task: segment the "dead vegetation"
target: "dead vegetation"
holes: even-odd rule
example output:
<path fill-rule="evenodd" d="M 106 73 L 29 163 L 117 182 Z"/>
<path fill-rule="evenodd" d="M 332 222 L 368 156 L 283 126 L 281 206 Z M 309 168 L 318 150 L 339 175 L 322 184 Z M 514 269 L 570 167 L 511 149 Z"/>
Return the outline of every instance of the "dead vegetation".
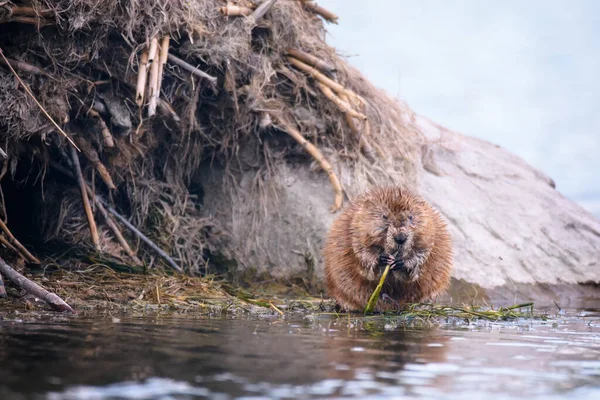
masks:
<path fill-rule="evenodd" d="M 226 254 L 227 232 L 202 213 L 202 189 L 194 183 L 199 170 L 217 161 L 232 171 L 224 183 L 235 196 L 239 149 L 252 143 L 262 159 L 256 169 L 258 186 L 269 179 L 269 168 L 300 149 L 319 166 L 332 186 L 332 212 L 341 208 L 345 192 L 334 163 L 340 160 L 354 165 L 360 171 L 381 171 L 376 165 L 392 158 L 404 160 L 408 172 L 420 153 L 421 137 L 411 126 L 412 115 L 366 81 L 326 44 L 324 23 L 339 21 L 335 14 L 310 1 L 201 0 L 183 1 L 141 0 L 120 1 L 110 0 L 0 0 L 0 143 L 3 215 L 1 242 L 5 251 L 37 264 L 53 245 L 109 255 L 127 264 L 202 275 L 211 254 Z M 267 189 L 254 190 L 257 215 Z M 30 240 L 23 246 L 16 230 Z"/>

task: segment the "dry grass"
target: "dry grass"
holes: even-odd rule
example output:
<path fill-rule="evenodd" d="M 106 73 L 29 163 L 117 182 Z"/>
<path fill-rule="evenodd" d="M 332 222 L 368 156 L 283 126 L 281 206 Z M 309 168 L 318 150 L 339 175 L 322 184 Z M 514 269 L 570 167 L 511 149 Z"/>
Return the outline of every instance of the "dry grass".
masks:
<path fill-rule="evenodd" d="M 276 121 L 292 124 L 304 138 L 321 150 L 337 170 L 336 163 L 352 164 L 356 171 L 354 179 L 368 185 L 387 180 L 387 161 L 392 160 L 402 168 L 407 182 L 414 180 L 414 163 L 419 159 L 423 138 L 412 126 L 413 116 L 408 110 L 371 85 L 324 41 L 325 29 L 321 19 L 297 1 L 278 1 L 256 25 L 244 17 L 228 17 L 218 13 L 225 1 L 101 0 L 27 0 L 4 3 L 0 16 L 0 48 L 50 116 L 70 134 L 93 147 L 103 165 L 79 155 L 86 180 L 136 226 L 193 275 L 204 270 L 207 253 L 226 253 L 227 233 L 201 213 L 202 195 L 195 178 L 206 161 L 221 163 L 231 172 L 225 183 L 235 197 L 241 189 L 236 180 L 236 170 L 249 167 L 238 157 L 241 149 L 252 145 L 257 156 L 256 179 L 249 192 L 250 212 L 242 217 L 251 226 L 275 203 L 266 201 L 272 190 L 272 172 L 275 164 L 288 162 L 289 155 L 303 151 Z M 54 164 L 73 170 L 67 161 L 68 143 L 17 83 L 11 71 L 0 63 L 0 145 L 8 155 L 4 178 L 43 185 L 39 201 L 37 225 L 30 229 L 42 232 L 42 240 L 52 240 L 72 246 L 90 246 L 91 238 L 76 183 L 50 167 Z M 361 133 L 351 127 L 345 114 L 319 88 L 312 76 L 294 67 L 286 57 L 292 47 L 324 61 L 334 69 L 336 82 L 365 101 L 360 112 L 368 118 L 370 129 L 369 143 L 383 152 L 375 163 L 361 154 Z M 166 104 L 162 112 L 148 119 L 146 106 L 139 107 L 135 100 L 138 65 L 142 53 L 156 37 L 170 35 L 170 52 L 218 79 L 216 84 L 198 78 L 169 62 L 164 66 L 160 99 Z M 8 10 L 24 4 L 42 12 L 45 27 L 2 19 Z M 127 260 L 127 255 L 118 247 L 100 218 L 100 251 Z M 157 268 L 166 265 L 142 244 L 136 249 L 146 264 Z M 111 191 L 95 171 L 104 167 L 117 188 Z M 107 127 L 112 134 L 114 147 L 106 146 Z M 262 125 L 265 115 L 272 116 L 271 124 Z M 135 246 L 136 239 L 126 233 L 126 238 Z M 348 180 L 342 176 L 342 187 Z"/>
<path fill-rule="evenodd" d="M 261 313 L 270 312 L 243 300 L 230 295 L 217 284 L 209 279 L 180 275 L 170 276 L 163 274 L 143 274 L 118 271 L 101 264 L 92 265 L 72 270 L 61 269 L 51 272 L 31 272 L 27 276 L 62 297 L 79 313 L 92 311 L 96 313 L 107 311 L 112 312 L 125 312 L 146 311 L 151 312 L 166 311 L 180 313 L 213 314 L 222 314 L 226 312 L 246 312 Z M 25 298 L 24 301 L 17 301 L 14 306 L 18 308 L 24 306 L 34 309 L 32 299 Z"/>
<path fill-rule="evenodd" d="M 485 307 L 468 305 L 435 304 L 427 303 L 405 304 L 399 311 L 379 313 L 373 315 L 365 316 L 361 313 L 347 313 L 333 312 L 313 313 L 310 317 L 315 318 L 325 317 L 351 321 L 359 321 L 363 324 L 373 321 L 384 321 L 392 326 L 417 327 L 431 327 L 446 324 L 462 324 L 498 322 L 505 322 L 523 319 L 528 320 L 545 320 L 549 317 L 547 313 L 535 312 L 533 303 L 518 304 L 508 307 L 493 308 L 489 306 Z"/>
<path fill-rule="evenodd" d="M 279 285 L 263 286 L 257 289 L 246 289 L 231 284 L 213 276 L 195 277 L 179 274 L 150 273 L 125 265 L 121 265 L 111 262 L 109 267 L 107 260 L 91 259 L 67 269 L 50 263 L 43 269 L 29 271 L 25 276 L 63 298 L 80 314 L 91 313 L 95 315 L 107 312 L 111 313 L 154 312 L 185 313 L 199 315 L 219 315 L 241 313 L 277 315 L 282 317 L 290 313 L 322 311 L 332 311 L 335 307 L 333 302 L 311 297 L 304 292 Z M 9 283 L 7 285 L 11 299 L 0 300 L 0 307 L 5 310 L 45 310 L 49 307 L 42 303 L 37 303 L 34 298 L 28 295 L 23 297 L 14 286 Z"/>

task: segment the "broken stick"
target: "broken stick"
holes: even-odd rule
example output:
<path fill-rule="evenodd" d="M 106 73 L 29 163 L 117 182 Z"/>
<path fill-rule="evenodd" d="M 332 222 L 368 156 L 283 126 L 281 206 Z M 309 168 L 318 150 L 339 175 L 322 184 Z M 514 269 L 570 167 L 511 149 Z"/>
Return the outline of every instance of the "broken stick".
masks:
<path fill-rule="evenodd" d="M 365 103 L 363 99 L 355 93 L 329 78 L 315 68 L 301 61 L 296 58 L 291 56 L 287 56 L 288 61 L 293 65 L 299 69 L 307 73 L 316 80 L 328 87 L 340 95 L 344 95 L 348 97 L 351 101 L 353 103 L 358 106 L 363 107 Z"/>
<path fill-rule="evenodd" d="M 163 115 L 171 118 L 175 123 L 179 123 L 181 121 L 179 117 L 174 109 L 168 102 L 164 100 L 159 98 L 158 103 L 158 108 L 159 112 Z"/>
<path fill-rule="evenodd" d="M 234 4 L 230 3 L 227 4 L 227 5 L 220 8 L 219 7 L 219 11 L 222 15 L 227 16 L 248 16 L 250 15 L 255 11 L 251 8 L 242 6 L 238 6 Z"/>
<path fill-rule="evenodd" d="M 136 89 L 136 103 L 139 107 L 143 105 L 146 85 L 147 78 L 148 56 L 148 51 L 144 50 L 141 55 L 139 64 L 138 77 Z"/>
<path fill-rule="evenodd" d="M 170 35 L 165 35 L 161 42 L 159 58 L 158 69 L 157 88 L 152 99 L 154 103 L 157 103 L 152 105 L 155 111 L 159 101 L 160 93 L 161 89 L 164 70 L 164 66 L 167 62 L 168 58 L 170 39 Z M 149 114 L 150 112 L 150 105 L 149 107 Z"/>
<path fill-rule="evenodd" d="M 362 133 L 354 120 L 350 115 L 346 114 L 346 120 L 351 130 L 355 136 L 360 138 L 360 147 L 365 156 L 372 162 L 376 161 L 378 155 L 381 160 L 385 158 L 381 149 L 377 146 L 374 148 L 369 139 L 370 135 L 370 124 L 368 119 L 363 120 L 363 131 Z M 347 96 L 341 95 L 339 96 L 343 101 L 348 102 Z"/>
<path fill-rule="evenodd" d="M 153 116 L 156 112 L 157 104 L 158 100 L 159 82 L 160 59 L 158 52 L 158 40 L 156 37 L 152 39 L 149 54 L 150 76 L 148 87 L 149 94 L 148 95 L 149 100 L 148 107 L 148 115 L 149 117 Z"/>
<path fill-rule="evenodd" d="M 183 273 L 182 268 L 178 265 L 175 262 L 168 254 L 161 249 L 141 232 L 130 223 L 127 219 L 122 216 L 115 210 L 110 206 L 104 202 L 106 209 L 118 219 L 122 223 L 137 236 L 160 255 L 169 265 L 172 268 L 178 272 Z"/>
<path fill-rule="evenodd" d="M 201 70 L 193 66 L 181 59 L 172 54 L 168 53 L 168 60 L 174 64 L 201 78 L 207 79 L 214 84 L 217 82 L 217 78 L 212 76 Z"/>
<path fill-rule="evenodd" d="M 89 107 L 85 106 L 86 111 L 89 115 L 97 120 L 100 127 L 104 146 L 111 148 L 115 146 L 113 137 L 106 123 L 97 110 Z M 97 104 L 102 104 L 100 103 L 94 103 Z"/>
<path fill-rule="evenodd" d="M 63 300 L 59 296 L 48 291 L 10 267 L 1 257 L 0 259 L 0 273 L 16 285 L 49 304 L 54 310 L 62 312 L 68 311 L 72 313 L 76 312 Z"/>
<path fill-rule="evenodd" d="M 294 48 L 289 48 L 286 50 L 288 55 L 292 56 L 301 61 L 314 67 L 331 76 L 336 72 L 336 68 L 333 66 L 322 60 L 317 57 Z"/>
<path fill-rule="evenodd" d="M 335 193 L 334 203 L 330 209 L 332 212 L 336 212 L 342 207 L 343 197 L 343 189 L 331 165 L 322 154 L 314 145 L 304 138 L 300 132 L 289 124 L 282 121 L 278 121 L 282 124 L 282 128 L 297 142 L 304 147 L 307 152 L 315 159 L 327 174 L 332 185 Z"/>
<path fill-rule="evenodd" d="M 96 224 L 94 218 L 85 186 L 86 185 L 83 176 L 77 153 L 74 148 L 71 147 L 71 157 L 77 179 L 80 189 L 83 205 L 87 218 L 90 231 L 92 237 L 92 241 L 96 250 L 100 250 L 99 241 L 99 237 Z"/>
<path fill-rule="evenodd" d="M 11 14 L 15 16 L 20 15 L 24 16 L 37 17 L 51 18 L 54 14 L 53 10 L 48 9 L 42 10 L 37 10 L 32 7 L 28 6 L 12 6 L 11 9 Z"/>
<path fill-rule="evenodd" d="M 139 265 L 143 264 L 131 248 L 125 239 L 121 231 L 117 225 L 112 219 L 105 208 L 102 202 L 101 203 L 86 182 L 86 189 L 89 197 L 92 198 L 97 210 L 98 210 L 103 217 L 106 223 L 113 233 L 118 242 L 119 242 L 127 254 L 131 257 L 133 261 Z"/>
<path fill-rule="evenodd" d="M 337 15 L 322 7 L 313 1 L 301 0 L 306 8 L 314 13 L 322 16 L 327 21 L 332 23 L 337 24 L 338 19 L 339 17 Z"/>
<path fill-rule="evenodd" d="M 97 171 L 102 179 L 110 190 L 115 190 L 116 187 L 107 169 L 104 165 L 100 160 L 98 154 L 91 144 L 84 139 L 83 137 L 79 136 L 75 136 L 75 140 L 84 155 Z"/>
<path fill-rule="evenodd" d="M 17 248 L 12 245 L 4 235 L 0 235 L 0 243 L 6 247 L 8 249 L 21 256 L 25 258 L 19 251 Z"/>
<path fill-rule="evenodd" d="M 256 23 L 270 10 L 277 0 L 264 0 L 256 9 L 253 13 L 251 17 L 252 18 L 254 23 Z"/>
<path fill-rule="evenodd" d="M 5 65 L 9 65 L 6 63 L 9 63 L 15 68 L 20 71 L 37 75 L 42 75 L 47 77 L 51 76 L 41 69 L 37 67 L 22 61 L 14 60 L 15 59 L 6 58 L 7 61 L 0 59 L 0 64 Z"/>
<path fill-rule="evenodd" d="M 365 115 L 354 110 L 350 105 L 340 98 L 328 87 L 320 82 L 317 81 L 316 83 L 319 88 L 326 97 L 331 101 L 345 114 L 351 117 L 357 118 L 361 120 L 366 120 L 367 118 Z"/>
<path fill-rule="evenodd" d="M 345 115 L 348 126 L 349 125 L 350 129 L 356 137 L 359 137 L 360 145 L 361 149 L 366 157 L 373 163 L 376 159 L 376 155 L 373 148 L 366 137 L 360 131 L 354 120 L 350 115 L 347 114 Z M 365 124 L 368 124 L 368 121 L 365 121 Z"/>

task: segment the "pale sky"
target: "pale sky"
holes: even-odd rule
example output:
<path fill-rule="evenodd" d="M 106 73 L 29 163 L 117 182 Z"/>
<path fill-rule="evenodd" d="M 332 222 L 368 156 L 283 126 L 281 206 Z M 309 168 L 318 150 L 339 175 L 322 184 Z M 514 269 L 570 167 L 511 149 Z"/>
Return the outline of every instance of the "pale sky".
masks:
<path fill-rule="evenodd" d="M 484 139 L 499 145 L 518 155 L 554 179 L 560 192 L 579 203 L 600 217 L 600 0 L 505 0 L 501 2 L 488 0 L 318 0 L 319 4 L 339 15 L 339 25 L 328 24 L 328 40 L 375 84 L 404 101 L 416 112 L 454 131 Z"/>

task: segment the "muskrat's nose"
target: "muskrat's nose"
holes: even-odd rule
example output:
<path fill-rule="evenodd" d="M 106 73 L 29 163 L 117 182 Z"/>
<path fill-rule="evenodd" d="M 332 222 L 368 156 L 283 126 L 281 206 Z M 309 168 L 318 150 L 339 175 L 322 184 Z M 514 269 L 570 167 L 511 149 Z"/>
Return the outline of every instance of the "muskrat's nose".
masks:
<path fill-rule="evenodd" d="M 404 233 L 398 233 L 398 234 L 394 236 L 394 240 L 395 240 L 397 244 L 401 245 L 405 243 L 407 239 L 407 235 Z"/>

